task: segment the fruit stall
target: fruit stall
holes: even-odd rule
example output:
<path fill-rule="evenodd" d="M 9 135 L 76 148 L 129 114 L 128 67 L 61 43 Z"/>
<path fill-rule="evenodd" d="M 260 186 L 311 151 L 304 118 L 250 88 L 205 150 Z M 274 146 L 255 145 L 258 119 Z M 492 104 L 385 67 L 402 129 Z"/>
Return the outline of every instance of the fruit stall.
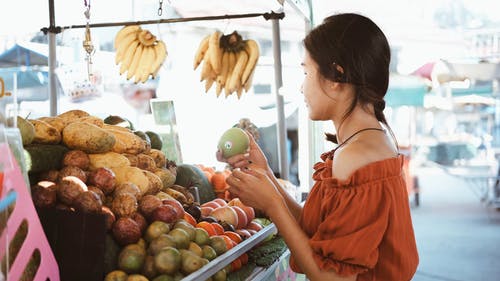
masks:
<path fill-rule="evenodd" d="M 55 36 L 62 29 L 55 25 L 54 0 L 49 0 L 50 26 L 45 29 L 49 44 L 49 78 L 50 116 L 31 118 L 11 116 L 0 126 L 1 170 L 1 215 L 2 271 L 6 280 L 156 280 L 296 280 L 288 265 L 289 251 L 274 225 L 263 213 L 248 206 L 230 194 L 225 179 L 230 171 L 229 167 L 219 169 L 199 163 L 188 163 L 172 160 L 164 145 L 165 139 L 156 132 L 136 127 L 124 116 L 111 115 L 102 119 L 79 108 L 58 113 L 55 75 L 56 59 Z M 284 139 L 283 97 L 277 92 L 282 85 L 278 22 L 285 14 L 279 12 L 167 19 L 149 21 L 89 24 L 90 0 L 86 16 L 87 24 L 70 28 L 85 28 L 85 38 L 83 45 L 87 54 L 87 65 L 90 74 L 93 52 L 92 29 L 106 26 L 124 26 L 115 36 L 116 62 L 120 67 L 120 73 L 135 83 L 142 83 L 155 77 L 168 54 L 163 41 L 141 25 L 204 20 L 223 20 L 232 18 L 261 17 L 272 22 L 274 44 L 277 121 L 282 181 L 289 184 Z M 217 95 L 241 97 L 250 87 L 260 53 L 258 43 L 235 32 L 227 34 L 215 30 L 201 39 L 194 57 L 194 69 L 198 68 L 207 91 L 213 87 Z M 248 147 L 237 131 L 248 128 L 235 126 L 222 135 L 219 148 L 225 153 Z M 285 1 L 308 20 L 302 1 Z M 21 206 L 25 217 L 19 217 Z"/>

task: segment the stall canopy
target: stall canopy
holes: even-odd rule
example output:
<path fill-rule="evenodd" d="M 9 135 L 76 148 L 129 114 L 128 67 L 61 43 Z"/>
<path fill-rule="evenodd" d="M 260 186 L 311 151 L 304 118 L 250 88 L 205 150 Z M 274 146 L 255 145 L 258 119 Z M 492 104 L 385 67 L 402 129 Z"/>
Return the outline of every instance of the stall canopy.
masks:
<path fill-rule="evenodd" d="M 21 44 L 17 44 L 0 54 L 0 76 L 4 81 L 6 90 L 13 91 L 16 87 L 18 101 L 28 100 L 32 101 L 37 100 L 47 100 L 48 96 L 48 66 L 47 46 L 42 44 L 34 43 L 25 43 Z"/>
<path fill-rule="evenodd" d="M 24 66 L 31 66 L 35 65 L 40 66 L 47 66 L 48 64 L 47 48 L 45 44 L 45 53 L 44 53 L 42 44 L 32 43 L 27 43 L 21 44 L 17 43 L 12 47 L 1 54 L 0 55 L 0 68 L 6 68 Z"/>
<path fill-rule="evenodd" d="M 422 107 L 424 104 L 424 98 L 425 94 L 429 92 L 429 88 L 422 78 L 414 76 L 410 76 L 398 75 L 394 74 L 390 76 L 389 87 L 385 97 L 386 105 L 389 107 L 407 106 L 411 106 Z"/>

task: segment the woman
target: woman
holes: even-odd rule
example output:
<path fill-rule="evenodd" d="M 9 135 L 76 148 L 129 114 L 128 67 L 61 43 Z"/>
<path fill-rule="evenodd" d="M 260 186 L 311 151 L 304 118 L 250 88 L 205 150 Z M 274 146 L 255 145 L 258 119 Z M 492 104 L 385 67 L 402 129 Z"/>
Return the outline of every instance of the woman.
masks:
<path fill-rule="evenodd" d="M 305 273 L 310 280 L 359 280 L 400 281 L 411 280 L 419 262 L 411 219 L 408 196 L 402 172 L 403 156 L 398 153 L 396 142 L 383 114 L 385 106 L 384 97 L 388 87 L 389 75 L 390 49 L 383 32 L 368 18 L 355 14 L 338 14 L 325 19 L 322 24 L 314 28 L 304 39 L 305 53 L 302 65 L 305 73 L 302 90 L 311 120 L 332 121 L 336 131 L 336 136 L 327 134 L 327 139 L 339 142 L 334 150 L 320 155 L 323 161 L 315 164 L 313 178 L 315 182 L 303 207 L 296 203 L 282 188 L 273 174 L 262 151 L 252 138 L 248 153 L 224 159 L 217 153 L 218 160 L 227 162 L 235 168 L 227 180 L 232 194 L 238 197 L 246 204 L 263 211 L 271 218 L 284 238 L 292 254 L 291 265 L 295 271 Z"/>

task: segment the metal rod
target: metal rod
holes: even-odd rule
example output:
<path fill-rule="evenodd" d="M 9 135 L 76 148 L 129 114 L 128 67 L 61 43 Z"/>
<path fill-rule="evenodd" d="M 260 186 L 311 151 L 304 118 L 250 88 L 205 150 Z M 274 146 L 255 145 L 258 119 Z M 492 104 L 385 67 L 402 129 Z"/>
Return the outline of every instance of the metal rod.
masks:
<path fill-rule="evenodd" d="M 284 18 L 284 12 L 277 13 L 273 12 L 268 13 L 255 13 L 241 14 L 227 15 L 213 16 L 193 17 L 179 18 L 163 19 L 155 20 L 133 21 L 118 22 L 102 23 L 95 23 L 89 25 L 90 28 L 105 27 L 121 26 L 130 25 L 142 25 L 164 23 L 170 23 L 185 22 L 194 21 L 217 20 L 228 19 L 241 18 L 258 17 L 262 16 L 267 20 L 272 19 L 272 20 Z M 70 26 L 61 27 L 49 26 L 47 29 L 46 27 L 41 29 L 45 34 L 50 31 L 53 30 L 57 32 L 66 29 L 73 29 L 84 28 L 88 25 L 72 25 Z"/>
<path fill-rule="evenodd" d="M 280 173 L 280 178 L 287 180 L 289 179 L 289 173 L 287 149 L 287 141 L 286 122 L 284 110 L 284 99 L 280 92 L 283 85 L 282 76 L 281 48 L 280 39 L 280 32 L 279 21 L 275 19 L 272 20 L 273 44 L 274 70 L 275 76 L 275 90 L 276 98 L 277 120 L 277 126 L 278 154 Z"/>
<path fill-rule="evenodd" d="M 56 33 L 54 32 L 55 22 L 55 17 L 54 0 L 49 0 L 49 28 L 48 41 L 49 53 L 48 58 L 49 74 L 49 84 L 48 82 L 49 92 L 50 116 L 56 116 L 58 112 L 57 105 L 57 100 L 56 77 L 55 72 L 57 60 L 56 55 Z"/>

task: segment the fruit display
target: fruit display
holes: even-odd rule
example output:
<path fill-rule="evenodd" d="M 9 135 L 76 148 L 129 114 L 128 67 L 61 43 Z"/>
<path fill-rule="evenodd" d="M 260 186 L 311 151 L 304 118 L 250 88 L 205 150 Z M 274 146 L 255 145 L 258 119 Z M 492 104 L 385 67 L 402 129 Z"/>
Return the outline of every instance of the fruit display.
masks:
<path fill-rule="evenodd" d="M 205 89 L 206 93 L 215 84 L 216 87 L 215 92 L 218 98 L 224 89 L 225 98 L 236 92 L 238 98 L 241 98 L 243 91 L 248 92 L 252 84 L 253 74 L 260 55 L 260 51 L 258 43 L 252 39 L 248 39 L 244 40 L 241 35 L 235 31 L 230 34 L 225 35 L 220 31 L 216 30 L 211 34 L 204 37 L 201 41 L 195 53 L 193 66 L 195 70 L 201 65 L 200 81 L 205 81 Z"/>
<path fill-rule="evenodd" d="M 122 28 L 115 36 L 114 47 L 116 51 L 115 59 L 115 63 L 120 66 L 119 75 L 126 73 L 127 80 L 133 79 L 134 83 L 140 82 L 145 83 L 150 77 L 154 79 L 168 54 L 165 43 L 150 32 L 138 25 L 129 25 Z"/>
<path fill-rule="evenodd" d="M 104 280 L 179 280 L 208 265 L 216 258 L 230 251 L 237 252 L 237 256 L 233 255 L 227 265 L 211 276 L 211 280 L 225 280 L 231 274 L 241 269 L 249 260 L 249 253 L 237 251 L 237 246 L 258 233 L 270 222 L 262 218 L 256 217 L 257 211 L 229 195 L 225 181 L 229 171 L 214 171 L 210 176 L 206 166 L 172 162 L 160 149 L 153 148 L 145 132 L 131 130 L 132 124 L 124 118 L 117 116 L 100 119 L 81 110 L 71 110 L 54 117 L 23 120 L 34 127 L 27 132 L 26 155 L 31 162 L 29 173 L 33 200 L 38 209 L 52 209 L 69 213 L 102 216 L 106 234 Z M 36 126 L 43 127 L 52 133 L 36 130 Z M 221 191 L 225 196 L 217 197 Z M 225 176 L 219 178 L 219 172 Z M 155 138 L 154 132 L 149 132 Z"/>

